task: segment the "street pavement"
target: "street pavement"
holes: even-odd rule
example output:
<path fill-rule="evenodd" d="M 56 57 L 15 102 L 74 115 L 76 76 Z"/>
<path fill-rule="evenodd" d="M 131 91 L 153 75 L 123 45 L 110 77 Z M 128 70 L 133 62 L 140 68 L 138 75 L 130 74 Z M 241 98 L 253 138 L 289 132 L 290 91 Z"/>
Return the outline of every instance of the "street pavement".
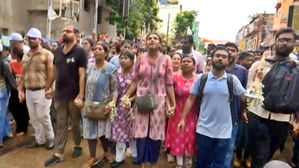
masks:
<path fill-rule="evenodd" d="M 13 138 L 9 139 L 4 143 L 5 147 L 0 150 L 0 168 L 43 168 L 45 160 L 46 160 L 53 154 L 53 150 L 48 150 L 44 148 L 46 147 L 41 147 L 33 149 L 26 149 L 26 144 L 32 141 L 33 137 L 31 136 L 32 132 L 32 128 L 30 128 L 30 133 L 24 137 L 18 138 Z M 73 143 L 71 133 L 68 133 L 68 142 L 65 150 L 65 154 L 64 161 L 53 166 L 50 166 L 50 168 L 80 168 L 88 161 L 89 155 L 88 146 L 86 140 L 82 140 L 83 154 L 79 158 L 75 159 L 71 158 L 72 153 Z M 289 137 L 285 147 L 284 151 L 281 155 L 279 151 L 275 154 L 274 159 L 284 160 L 290 164 L 291 156 L 292 141 Z M 167 163 L 165 154 L 161 154 L 158 163 L 160 168 L 174 168 L 176 164 L 171 164 Z M 141 166 L 131 164 L 130 158 L 127 158 L 124 164 L 119 168 L 137 168 Z M 98 144 L 97 152 L 97 156 L 100 157 L 102 156 L 103 152 L 101 149 L 100 144 Z M 105 163 L 103 168 L 109 168 L 111 167 L 109 163 Z"/>
<path fill-rule="evenodd" d="M 19 138 L 13 138 L 9 139 L 4 143 L 5 147 L 0 150 L 0 168 L 43 168 L 45 160 L 46 160 L 53 154 L 53 150 L 48 150 L 44 147 L 40 147 L 32 149 L 26 149 L 26 144 L 32 141 L 33 137 L 29 134 L 29 135 Z M 53 166 L 50 166 L 50 168 L 80 168 L 88 161 L 89 155 L 87 141 L 85 140 L 82 141 L 83 153 L 79 158 L 75 159 L 71 158 L 73 147 L 73 142 L 71 133 L 68 133 L 68 140 L 67 145 L 65 151 L 65 156 L 63 161 Z M 174 168 L 176 164 L 171 164 L 167 163 L 166 159 L 166 155 L 162 154 L 159 159 L 159 167 L 164 168 Z M 127 158 L 124 164 L 119 168 L 139 168 L 140 166 L 131 164 L 131 158 Z M 97 157 L 101 157 L 103 153 L 100 144 L 98 144 L 97 151 Z M 110 164 L 104 161 L 104 168 L 111 168 Z M 94 167 L 97 168 L 97 166 Z"/>

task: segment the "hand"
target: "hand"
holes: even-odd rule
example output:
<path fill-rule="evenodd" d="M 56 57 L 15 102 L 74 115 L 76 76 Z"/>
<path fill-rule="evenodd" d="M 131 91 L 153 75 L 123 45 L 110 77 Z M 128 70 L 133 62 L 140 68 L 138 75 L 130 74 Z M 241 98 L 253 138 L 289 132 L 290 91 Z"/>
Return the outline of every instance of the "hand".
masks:
<path fill-rule="evenodd" d="M 298 137 L 299 135 L 299 122 L 296 118 L 295 121 L 292 122 L 293 128 L 293 132 L 294 136 Z"/>
<path fill-rule="evenodd" d="M 110 113 L 111 113 L 112 110 L 115 109 L 115 101 L 111 100 L 113 101 L 111 101 L 105 106 L 105 110 L 104 114 L 106 115 Z"/>
<path fill-rule="evenodd" d="M 181 132 L 184 128 L 185 124 L 185 120 L 183 119 L 182 118 L 178 124 L 177 129 L 178 132 Z"/>
<path fill-rule="evenodd" d="M 120 101 L 121 99 L 120 104 L 123 108 L 127 109 L 127 110 L 131 108 L 131 99 L 126 95 L 125 95 L 120 99 Z"/>
<path fill-rule="evenodd" d="M 167 116 L 170 117 L 174 116 L 175 108 L 173 105 L 171 108 L 170 106 L 167 110 Z"/>
<path fill-rule="evenodd" d="M 52 99 L 54 95 L 54 90 L 53 92 L 52 88 L 49 88 L 47 91 L 46 89 L 45 96 L 47 99 Z"/>
<path fill-rule="evenodd" d="M 246 112 L 241 114 L 244 114 L 240 116 L 240 120 L 245 123 L 248 124 L 248 120 L 247 113 Z"/>
<path fill-rule="evenodd" d="M 105 110 L 104 114 L 106 115 L 110 113 L 112 109 L 109 105 L 107 105 L 105 106 Z"/>
<path fill-rule="evenodd" d="M 84 104 L 83 100 L 81 98 L 77 97 L 76 98 L 74 101 L 75 105 L 79 108 L 82 108 Z"/>
<path fill-rule="evenodd" d="M 25 100 L 25 95 L 24 91 L 18 91 L 18 96 L 20 104 L 21 103 Z"/>

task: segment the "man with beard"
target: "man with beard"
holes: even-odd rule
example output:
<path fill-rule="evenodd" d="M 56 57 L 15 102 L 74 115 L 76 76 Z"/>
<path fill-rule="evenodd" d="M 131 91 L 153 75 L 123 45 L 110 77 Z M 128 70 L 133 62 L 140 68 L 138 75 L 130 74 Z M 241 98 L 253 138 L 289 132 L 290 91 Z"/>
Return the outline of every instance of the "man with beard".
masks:
<path fill-rule="evenodd" d="M 200 74 L 198 73 L 203 73 L 203 72 L 205 68 L 203 56 L 198 52 L 193 49 L 194 45 L 194 40 L 192 35 L 188 35 L 184 37 L 181 42 L 181 50 L 178 50 L 178 52 L 182 55 L 188 55 L 194 58 L 196 62 L 196 66 L 195 73 Z"/>
<path fill-rule="evenodd" d="M 230 168 L 231 166 L 234 154 L 234 150 L 237 134 L 240 121 L 240 117 L 245 118 L 241 116 L 243 116 L 244 112 L 245 103 L 242 103 L 239 96 L 234 96 L 232 101 L 231 104 L 232 119 L 233 123 L 232 135 L 226 157 L 225 166 L 226 168 Z M 230 54 L 229 63 L 226 69 L 227 72 L 235 75 L 240 81 L 243 87 L 246 88 L 248 72 L 246 68 L 238 64 L 237 65 L 237 61 L 239 56 L 238 50 L 239 52 L 237 45 L 234 43 L 229 42 L 224 45 L 229 52 Z M 243 133 L 243 127 L 239 130 Z"/>
<path fill-rule="evenodd" d="M 31 143 L 27 145 L 27 148 L 34 148 L 43 145 L 47 142 L 47 149 L 52 149 L 54 146 L 54 134 L 50 117 L 50 106 L 52 100 L 45 97 L 45 92 L 51 85 L 48 80 L 53 77 L 53 54 L 49 51 L 42 48 L 41 43 L 41 32 L 36 28 L 31 28 L 27 33 L 30 49 L 28 53 L 24 55 L 22 60 L 23 64 L 22 69 L 22 74 L 20 79 L 20 83 L 18 87 L 18 96 L 21 103 L 26 97 L 26 102 L 29 114 L 30 120 L 35 132 L 35 140 Z"/>
<path fill-rule="evenodd" d="M 212 61 L 212 70 L 207 73 L 207 80 L 201 93 L 200 92 L 202 74 L 198 75 L 194 81 L 190 91 L 190 94 L 184 108 L 182 118 L 178 125 L 178 129 L 182 130 L 185 125 L 185 119 L 200 94 L 202 93 L 200 107 L 200 113 L 196 131 L 197 135 L 196 141 L 197 145 L 197 156 L 196 154 L 197 161 L 196 166 L 197 168 L 214 167 L 223 167 L 224 165 L 226 155 L 230 140 L 232 136 L 232 118 L 230 106 L 230 95 L 228 87 L 228 75 L 225 70 L 226 67 L 229 63 L 229 51 L 224 47 L 217 46 L 211 53 Z M 240 96 L 244 99 L 245 90 L 236 76 L 232 74 L 233 95 Z"/>
<path fill-rule="evenodd" d="M 85 72 L 87 65 L 87 56 L 83 48 L 79 47 L 76 42 L 75 27 L 70 24 L 64 27 L 62 35 L 63 42 L 63 46 L 57 49 L 55 55 L 54 64 L 55 78 L 54 77 L 50 79 L 52 85 L 54 78 L 56 82 L 55 90 L 54 105 L 56 113 L 56 124 L 55 151 L 52 157 L 45 162 L 45 167 L 63 161 L 63 155 L 67 139 L 68 118 L 70 118 L 72 127 L 73 138 L 75 146 L 72 155 L 73 159 L 79 157 L 82 153 L 82 148 L 80 147 L 81 139 L 81 132 L 80 125 L 81 115 L 80 110 L 83 106 L 84 93 L 85 83 Z M 46 96 L 49 97 L 52 95 L 52 89 L 48 88 Z"/>
<path fill-rule="evenodd" d="M 248 116 L 249 141 L 251 149 L 252 168 L 262 168 L 272 157 L 276 150 L 280 148 L 284 143 L 288 135 L 288 133 L 292 116 L 291 114 L 275 113 L 268 111 L 264 109 L 261 103 L 248 106 L 249 111 Z M 296 35 L 293 29 L 289 28 L 283 28 L 278 31 L 275 36 L 275 40 L 274 49 L 275 51 L 273 56 L 267 58 L 266 61 L 259 61 L 253 64 L 249 71 L 248 78 L 248 83 L 247 87 L 251 89 L 254 87 L 250 86 L 257 81 L 262 81 L 265 76 L 270 70 L 273 65 L 273 62 L 290 60 L 289 54 L 293 51 L 294 46 L 296 38 Z"/>

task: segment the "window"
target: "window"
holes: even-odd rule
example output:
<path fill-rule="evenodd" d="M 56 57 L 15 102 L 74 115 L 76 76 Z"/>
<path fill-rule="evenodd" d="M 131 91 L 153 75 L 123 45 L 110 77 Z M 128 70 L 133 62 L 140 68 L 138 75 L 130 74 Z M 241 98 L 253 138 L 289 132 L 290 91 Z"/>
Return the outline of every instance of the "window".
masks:
<path fill-rule="evenodd" d="M 100 6 L 98 6 L 97 13 L 97 24 L 101 24 L 102 18 L 102 7 Z"/>
<path fill-rule="evenodd" d="M 91 1 L 89 0 L 83 0 L 84 5 L 83 3 L 84 7 L 84 11 L 89 12 L 90 11 L 90 7 L 91 3 L 90 5 Z"/>

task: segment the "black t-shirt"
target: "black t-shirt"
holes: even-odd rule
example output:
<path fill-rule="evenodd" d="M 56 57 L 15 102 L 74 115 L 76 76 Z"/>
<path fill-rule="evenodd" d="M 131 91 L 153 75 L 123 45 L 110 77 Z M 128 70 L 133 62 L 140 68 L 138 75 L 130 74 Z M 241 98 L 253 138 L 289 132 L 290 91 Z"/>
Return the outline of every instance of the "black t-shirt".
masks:
<path fill-rule="evenodd" d="M 55 98 L 57 99 L 70 100 L 74 100 L 79 93 L 79 67 L 86 68 L 87 68 L 87 55 L 83 48 L 82 48 L 77 45 L 76 45 L 66 54 L 63 53 L 63 46 L 57 49 L 55 55 L 54 59 L 54 63 L 56 70 L 56 81 Z"/>

